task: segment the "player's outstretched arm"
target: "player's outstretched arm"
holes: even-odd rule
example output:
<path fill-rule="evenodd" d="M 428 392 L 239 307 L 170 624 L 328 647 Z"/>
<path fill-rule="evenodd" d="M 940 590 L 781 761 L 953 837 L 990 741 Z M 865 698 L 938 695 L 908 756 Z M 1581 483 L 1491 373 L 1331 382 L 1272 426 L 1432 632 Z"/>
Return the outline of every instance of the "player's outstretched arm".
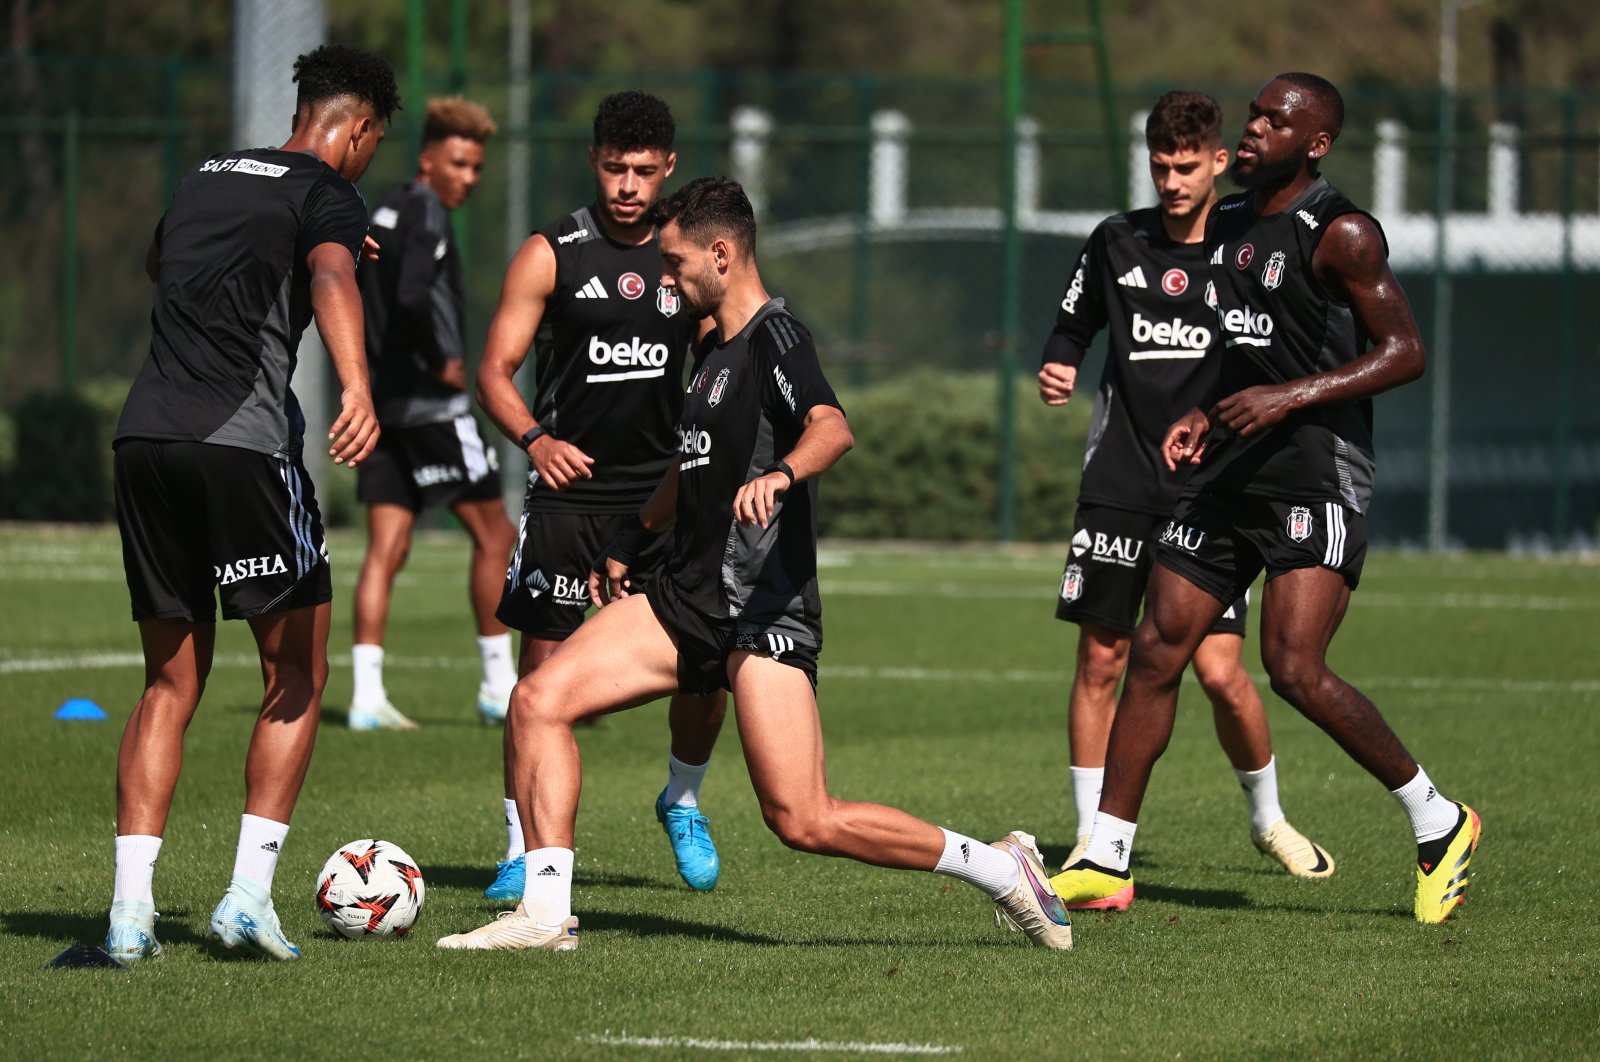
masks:
<path fill-rule="evenodd" d="M 364 345 L 364 320 L 360 295 L 356 280 L 356 262 L 348 248 L 336 242 L 317 244 L 306 257 L 311 274 L 310 298 L 318 329 L 341 384 L 341 412 L 329 432 L 330 454 L 337 464 L 357 465 L 371 453 L 379 437 L 379 425 L 374 410 Z"/>
<path fill-rule="evenodd" d="M 1313 256 L 1313 268 L 1325 285 L 1344 296 L 1361 328 L 1373 339 L 1370 350 L 1339 368 L 1280 385 L 1250 388 L 1219 401 L 1211 416 L 1245 437 L 1273 426 L 1295 409 L 1364 399 L 1419 378 L 1425 369 L 1425 351 L 1406 297 L 1389 266 L 1383 239 L 1375 224 L 1364 215 L 1350 214 L 1333 220 Z"/>
<path fill-rule="evenodd" d="M 499 303 L 490 324 L 484 354 L 477 375 L 476 397 L 481 407 L 503 434 L 516 442 L 538 424 L 512 379 L 526 358 L 556 285 L 556 258 L 546 238 L 536 234 L 525 241 L 507 268 Z M 554 489 L 562 490 L 576 480 L 591 478 L 592 459 L 577 447 L 544 433 L 527 446 L 528 457 L 543 479 Z"/>
<path fill-rule="evenodd" d="M 790 470 L 777 469 L 765 473 L 743 485 L 736 494 L 733 507 L 735 517 L 741 524 L 767 526 L 779 496 L 795 484 L 820 475 L 834 465 L 854 444 L 853 435 L 842 411 L 833 406 L 816 405 L 806 413 L 802 432 L 792 451 L 781 460 Z"/>

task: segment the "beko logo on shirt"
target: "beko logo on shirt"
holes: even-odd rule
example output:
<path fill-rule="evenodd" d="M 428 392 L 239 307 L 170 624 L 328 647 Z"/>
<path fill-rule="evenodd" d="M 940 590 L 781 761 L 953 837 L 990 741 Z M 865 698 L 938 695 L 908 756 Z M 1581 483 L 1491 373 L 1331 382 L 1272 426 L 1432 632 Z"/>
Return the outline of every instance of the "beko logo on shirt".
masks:
<path fill-rule="evenodd" d="M 1268 314 L 1245 307 L 1223 311 L 1219 317 L 1222 328 L 1235 335 L 1227 341 L 1227 346 L 1248 345 L 1263 347 L 1270 346 L 1274 327 L 1273 318 Z"/>
<path fill-rule="evenodd" d="M 669 356 L 668 349 L 663 343 L 650 344 L 636 337 L 610 343 L 591 335 L 588 354 L 590 361 L 597 366 L 613 366 L 626 371 L 588 374 L 587 383 L 599 383 L 663 377 Z"/>
<path fill-rule="evenodd" d="M 1070 314 L 1075 314 L 1075 306 L 1084 289 L 1084 268 L 1081 264 L 1075 273 L 1068 290 L 1061 304 L 1061 309 Z"/>
<path fill-rule="evenodd" d="M 268 575 L 287 573 L 287 568 L 280 553 L 270 556 L 243 558 L 227 563 L 220 567 L 214 566 L 214 573 L 220 585 L 228 585 L 245 579 Z"/>
<path fill-rule="evenodd" d="M 265 163 L 249 159 L 230 158 L 219 160 L 210 160 L 200 166 L 200 172 L 232 172 L 271 177 L 280 177 L 289 172 L 289 167 Z"/>
<path fill-rule="evenodd" d="M 687 459 L 680 463 L 680 471 L 689 470 L 709 463 L 710 459 L 709 454 L 712 447 L 712 439 L 708 432 L 692 425 L 687 428 L 677 428 L 679 439 L 679 452 Z"/>
<path fill-rule="evenodd" d="M 1138 344 L 1152 343 L 1167 349 L 1135 351 L 1130 354 L 1131 360 L 1143 360 L 1153 358 L 1201 357 L 1212 342 L 1212 333 L 1203 325 L 1189 325 L 1177 316 L 1169 322 L 1151 322 L 1135 311 L 1131 331 L 1131 339 Z"/>

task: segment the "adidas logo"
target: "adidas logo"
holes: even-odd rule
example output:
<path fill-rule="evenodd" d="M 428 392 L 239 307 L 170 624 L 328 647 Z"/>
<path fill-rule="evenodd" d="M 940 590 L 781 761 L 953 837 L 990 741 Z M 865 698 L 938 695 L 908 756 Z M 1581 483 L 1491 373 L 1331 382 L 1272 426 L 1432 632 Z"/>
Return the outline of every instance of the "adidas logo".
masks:
<path fill-rule="evenodd" d="M 536 876 L 544 877 L 545 876 L 559 876 L 559 871 L 552 865 L 548 865 L 536 874 Z"/>
<path fill-rule="evenodd" d="M 1219 245 L 1209 261 L 1209 264 L 1216 265 L 1223 265 L 1223 248 Z"/>
<path fill-rule="evenodd" d="M 604 299 L 609 298 L 604 287 L 597 276 L 592 276 L 577 293 L 576 298 L 583 299 Z"/>
<path fill-rule="evenodd" d="M 275 841 L 269 841 L 260 846 L 261 850 L 273 852 L 280 852 L 280 847 L 279 842 Z"/>
<path fill-rule="evenodd" d="M 1141 266 L 1137 266 L 1116 279 L 1119 285 L 1137 288 L 1148 288 Z"/>
<path fill-rule="evenodd" d="M 970 844 L 964 841 L 960 846 L 960 851 L 962 855 L 964 863 L 970 863 Z"/>

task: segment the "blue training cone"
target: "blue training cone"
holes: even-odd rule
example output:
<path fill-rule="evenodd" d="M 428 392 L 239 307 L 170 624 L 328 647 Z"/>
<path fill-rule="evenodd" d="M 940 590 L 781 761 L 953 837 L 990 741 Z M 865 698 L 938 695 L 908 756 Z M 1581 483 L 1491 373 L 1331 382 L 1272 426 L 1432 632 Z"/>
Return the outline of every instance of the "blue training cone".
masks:
<path fill-rule="evenodd" d="M 94 702 L 86 698 L 71 698 L 64 702 L 54 713 L 54 718 L 63 721 L 103 721 L 107 719 L 107 713 Z"/>

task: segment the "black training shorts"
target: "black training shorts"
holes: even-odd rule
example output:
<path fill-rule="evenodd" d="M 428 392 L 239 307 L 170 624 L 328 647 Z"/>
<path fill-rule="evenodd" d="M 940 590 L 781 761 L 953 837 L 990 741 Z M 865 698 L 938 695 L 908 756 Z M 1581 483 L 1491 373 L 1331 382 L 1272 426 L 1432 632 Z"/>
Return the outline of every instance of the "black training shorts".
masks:
<path fill-rule="evenodd" d="M 383 430 L 373 453 L 357 468 L 357 496 L 362 505 L 395 504 L 417 513 L 426 507 L 449 506 L 464 501 L 482 501 L 501 498 L 502 489 L 495 450 L 486 445 L 473 416 L 464 413 L 450 421 Z"/>
<path fill-rule="evenodd" d="M 1167 518 L 1104 506 L 1080 504 L 1075 517 L 1075 528 L 1058 593 L 1056 618 L 1077 623 L 1090 621 L 1119 634 L 1131 634 L 1138 622 L 1152 568 L 1156 536 L 1167 525 Z M 1212 627 L 1211 633 L 1245 634 L 1249 595 L 1241 594 Z"/>
<path fill-rule="evenodd" d="M 320 516 L 310 479 L 299 459 L 279 458 L 237 447 L 196 442 L 129 439 L 117 445 L 114 462 L 115 501 L 133 618 L 215 622 L 215 596 L 220 593 L 224 619 L 241 619 L 323 603 L 331 600 L 331 583 Z"/>
<path fill-rule="evenodd" d="M 1157 561 L 1220 600 L 1232 601 L 1265 569 L 1268 581 L 1289 571 L 1321 566 L 1340 573 L 1352 590 L 1358 585 L 1367 546 L 1366 520 L 1360 512 L 1335 501 L 1292 502 L 1250 495 L 1203 491 L 1183 498 L 1162 532 L 1157 545 Z"/>
<path fill-rule="evenodd" d="M 577 630 L 589 609 L 588 578 L 594 562 L 634 517 L 629 514 L 579 514 L 524 511 L 519 523 L 516 547 L 510 562 L 496 616 L 505 625 L 537 639 L 564 640 Z M 636 586 L 644 583 L 670 552 L 671 533 L 658 536 L 631 565 L 630 579 Z"/>
<path fill-rule="evenodd" d="M 787 614 L 767 621 L 708 617 L 685 600 L 670 578 L 664 575 L 650 581 L 645 590 L 655 616 L 676 642 L 678 651 L 678 684 L 681 692 L 705 696 L 719 689 L 732 690 L 727 670 L 727 659 L 734 651 L 750 651 L 798 669 L 816 686 L 822 629 Z"/>

